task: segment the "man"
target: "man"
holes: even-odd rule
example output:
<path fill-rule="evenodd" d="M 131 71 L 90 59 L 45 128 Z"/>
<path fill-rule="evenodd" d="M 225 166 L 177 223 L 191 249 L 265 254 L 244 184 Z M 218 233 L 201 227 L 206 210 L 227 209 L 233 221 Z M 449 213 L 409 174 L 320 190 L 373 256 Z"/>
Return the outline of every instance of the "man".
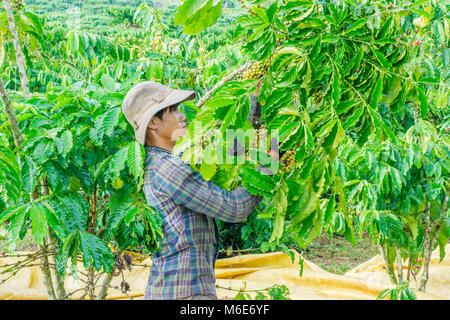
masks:
<path fill-rule="evenodd" d="M 214 219 L 216 218 L 226 222 L 240 222 L 248 216 L 262 199 L 247 192 L 244 187 L 240 187 L 231 192 L 223 190 L 211 182 L 204 180 L 200 174 L 194 171 L 177 156 L 172 153 L 176 141 L 186 133 L 186 117 L 177 107 L 183 101 L 195 99 L 195 91 L 174 90 L 155 82 L 145 82 L 137 85 L 128 92 L 123 103 L 123 111 L 126 118 L 134 128 L 136 140 L 145 146 L 146 154 L 144 169 L 144 191 L 148 204 L 162 214 L 164 237 L 161 250 L 152 257 L 152 265 L 144 299 L 191 299 L 195 300 L 208 299 L 217 299 L 215 287 L 215 263 L 218 252 L 218 231 Z"/>

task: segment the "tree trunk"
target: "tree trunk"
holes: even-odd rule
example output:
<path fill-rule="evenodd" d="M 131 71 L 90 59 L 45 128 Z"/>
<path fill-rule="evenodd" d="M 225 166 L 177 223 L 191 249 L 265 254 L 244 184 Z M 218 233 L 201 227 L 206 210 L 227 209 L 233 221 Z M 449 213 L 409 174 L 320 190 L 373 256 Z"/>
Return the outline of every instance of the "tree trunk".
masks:
<path fill-rule="evenodd" d="M 61 300 L 67 295 L 64 285 L 64 280 L 60 274 L 58 272 L 55 266 L 55 270 L 53 274 L 55 281 L 56 279 L 56 285 L 55 287 L 56 291 L 56 299 Z M 42 196 L 49 195 L 48 181 L 46 176 L 44 176 L 41 180 L 41 194 Z M 48 239 L 49 243 L 55 243 L 56 241 L 51 231 L 49 229 L 48 235 Z M 49 250 L 52 252 L 57 252 L 57 245 L 54 245 L 54 244 L 49 246 Z M 56 255 L 52 257 L 52 262 L 56 267 Z M 53 284 L 52 287 L 53 289 Z"/>
<path fill-rule="evenodd" d="M 48 297 L 49 300 L 54 300 L 58 299 L 56 297 L 50 270 L 49 264 L 48 253 L 47 249 L 46 240 L 44 240 L 44 245 L 40 245 L 40 250 L 42 250 L 43 254 L 40 259 L 41 264 L 40 267 L 41 271 L 43 275 L 43 281 Z"/>
<path fill-rule="evenodd" d="M 250 67 L 251 67 L 252 63 L 250 62 L 242 66 L 233 72 L 226 76 L 215 85 L 197 102 L 195 106 L 198 108 L 202 107 L 211 97 L 217 88 L 223 85 L 223 84 L 232 80 L 238 75 L 243 72 Z"/>
<path fill-rule="evenodd" d="M 392 282 L 397 285 L 399 284 L 396 277 L 393 263 L 390 262 L 388 256 L 388 247 L 385 248 L 381 245 L 379 245 L 379 247 L 381 254 L 385 261 L 387 272 L 390 277 Z"/>
<path fill-rule="evenodd" d="M 97 295 L 97 300 L 105 300 L 107 296 L 107 292 L 114 275 L 114 270 L 112 270 L 110 274 L 106 274 L 106 278 L 104 280 L 102 286 L 99 291 Z"/>
<path fill-rule="evenodd" d="M 407 278 L 408 283 L 410 281 L 410 277 L 412 268 L 412 254 L 411 252 L 409 254 L 408 263 Z"/>
<path fill-rule="evenodd" d="M 401 251 L 400 249 L 396 249 L 397 261 L 397 265 L 398 271 L 397 269 L 398 277 L 398 282 L 400 285 L 403 281 L 403 267 L 402 262 Z"/>
<path fill-rule="evenodd" d="M 95 300 L 95 271 L 93 267 L 89 267 L 88 272 L 88 292 L 90 300 Z"/>
<path fill-rule="evenodd" d="M 21 133 L 19 129 L 18 122 L 16 117 L 10 100 L 3 82 L 1 78 L 0 79 L 0 96 L 4 105 L 13 135 L 14 140 L 16 147 L 20 146 L 22 144 L 22 140 Z"/>
<path fill-rule="evenodd" d="M 9 25 L 9 29 L 12 35 L 13 45 L 14 45 L 16 61 L 21 81 L 22 87 L 23 92 L 26 99 L 30 99 L 31 95 L 29 87 L 29 83 L 27 78 L 26 71 L 24 65 L 24 56 L 21 48 L 20 39 L 17 30 L 10 2 L 10 0 L 3 0 L 6 11 Z"/>
<path fill-rule="evenodd" d="M 55 267 L 55 270 L 53 274 L 53 275 L 56 281 L 55 290 L 56 288 L 56 298 L 59 300 L 64 300 L 67 295 L 65 288 L 65 283 L 63 278 L 58 272 Z M 56 241 L 51 231 L 49 231 L 48 236 L 49 241 L 52 242 Z M 51 252 L 52 251 L 57 252 L 57 245 L 54 245 L 50 247 Z M 52 261 L 55 265 L 56 267 L 56 255 L 52 257 Z"/>
<path fill-rule="evenodd" d="M 426 233 L 424 242 L 425 244 L 424 255 L 424 259 L 423 270 L 418 290 L 424 292 L 425 292 L 426 285 L 429 278 L 429 267 L 431 259 L 432 252 L 437 240 L 442 223 L 445 217 L 448 206 L 448 194 L 447 194 L 444 201 L 442 209 L 441 214 L 434 222 L 431 222 L 430 204 L 428 202 L 427 208 L 426 215 L 427 213 L 426 222 L 427 220 Z M 434 232 L 433 231 L 434 228 L 436 228 Z"/>

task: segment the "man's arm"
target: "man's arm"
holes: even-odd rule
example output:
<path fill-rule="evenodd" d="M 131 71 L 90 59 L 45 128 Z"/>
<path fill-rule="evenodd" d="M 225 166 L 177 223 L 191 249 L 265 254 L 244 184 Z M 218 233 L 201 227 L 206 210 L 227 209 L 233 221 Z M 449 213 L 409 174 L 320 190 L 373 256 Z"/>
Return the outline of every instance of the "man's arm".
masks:
<path fill-rule="evenodd" d="M 239 187 L 233 191 L 227 191 L 220 188 L 210 181 L 204 180 L 200 173 L 194 171 L 179 158 L 172 156 L 168 156 L 160 159 L 157 164 L 158 169 L 156 173 L 152 178 L 156 189 L 172 198 L 178 204 L 189 208 L 193 210 L 226 222 L 239 222 L 245 219 L 253 210 L 262 199 L 262 197 L 251 195 L 243 186 Z"/>

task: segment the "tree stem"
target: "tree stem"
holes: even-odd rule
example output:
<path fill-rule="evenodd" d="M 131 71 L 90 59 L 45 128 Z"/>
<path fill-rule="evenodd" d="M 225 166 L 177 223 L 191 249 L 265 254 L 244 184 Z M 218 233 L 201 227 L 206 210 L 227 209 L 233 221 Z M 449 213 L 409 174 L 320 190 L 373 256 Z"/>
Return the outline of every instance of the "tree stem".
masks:
<path fill-rule="evenodd" d="M 14 140 L 16 147 L 20 146 L 23 142 L 17 119 L 15 115 L 13 107 L 8 95 L 2 79 L 0 77 L 0 96 L 5 107 L 5 110 L 7 114 L 8 120 L 10 124 L 13 135 Z"/>
<path fill-rule="evenodd" d="M 21 81 L 22 87 L 23 92 L 26 99 L 30 99 L 32 97 L 30 92 L 28 79 L 27 78 L 25 67 L 24 58 L 16 25 L 14 19 L 14 17 L 10 2 L 10 0 L 3 0 L 6 11 L 8 21 L 9 25 L 9 29 L 11 33 L 15 52 L 16 62 L 18 68 Z"/>
<path fill-rule="evenodd" d="M 400 248 L 399 250 L 397 247 L 396 251 L 397 261 L 397 265 L 398 271 L 397 269 L 398 277 L 398 283 L 400 283 L 400 285 L 403 281 L 403 271 L 402 260 Z"/>
<path fill-rule="evenodd" d="M 232 80 L 238 75 L 247 69 L 253 64 L 251 63 L 247 63 L 228 75 L 226 76 L 210 89 L 196 104 L 196 107 L 199 108 L 203 106 L 211 97 L 216 90 L 225 83 L 230 81 Z"/>
<path fill-rule="evenodd" d="M 425 242 L 424 255 L 425 257 L 423 267 L 423 271 L 420 283 L 418 290 L 425 293 L 426 285 L 429 279 L 429 267 L 431 259 L 432 252 L 434 248 L 444 218 L 448 207 L 448 189 L 447 191 L 440 216 L 434 221 L 431 221 L 430 204 L 431 203 L 427 202 L 427 210 L 425 236 L 424 244 Z M 433 231 L 434 228 L 436 228 L 434 232 Z"/>
<path fill-rule="evenodd" d="M 398 285 L 398 282 L 396 277 L 394 268 L 393 263 L 390 262 L 388 256 L 388 247 L 385 248 L 381 245 L 379 245 L 379 248 L 382 256 L 385 261 L 388 274 L 390 276 L 391 280 L 394 284 Z"/>
<path fill-rule="evenodd" d="M 105 299 L 107 295 L 107 291 L 113 278 L 114 274 L 114 268 L 109 275 L 108 273 L 105 278 L 100 289 L 97 296 L 97 300 L 105 300 Z"/>

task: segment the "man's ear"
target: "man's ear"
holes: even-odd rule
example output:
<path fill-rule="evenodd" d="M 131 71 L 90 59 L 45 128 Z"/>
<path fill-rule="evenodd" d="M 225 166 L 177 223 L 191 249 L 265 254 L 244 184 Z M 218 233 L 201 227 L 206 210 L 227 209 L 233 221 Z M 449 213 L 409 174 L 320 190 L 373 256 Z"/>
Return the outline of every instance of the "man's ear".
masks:
<path fill-rule="evenodd" d="M 161 120 L 157 117 L 152 117 L 152 118 L 149 122 L 147 126 L 147 128 L 155 130 L 156 129 L 157 129 L 160 124 Z"/>

